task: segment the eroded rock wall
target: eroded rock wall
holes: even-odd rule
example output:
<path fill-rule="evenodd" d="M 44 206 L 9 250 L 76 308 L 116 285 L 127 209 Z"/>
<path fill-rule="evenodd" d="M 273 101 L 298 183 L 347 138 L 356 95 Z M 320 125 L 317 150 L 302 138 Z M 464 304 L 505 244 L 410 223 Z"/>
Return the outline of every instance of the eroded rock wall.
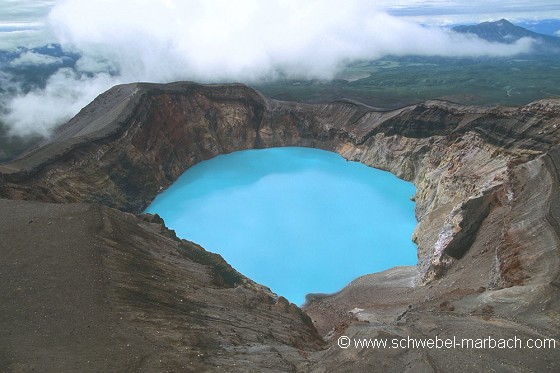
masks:
<path fill-rule="evenodd" d="M 4 339 L 0 341 L 0 370 L 92 370 L 121 368 L 131 370 L 201 370 L 338 371 L 342 370 L 395 371 L 529 371 L 558 371 L 558 350 L 485 351 L 408 349 L 394 350 L 344 350 L 335 345 L 339 335 L 362 338 L 455 337 L 537 338 L 550 337 L 560 340 L 560 132 L 560 100 L 546 100 L 519 108 L 483 109 L 436 101 L 383 112 L 350 101 L 313 105 L 273 101 L 242 85 L 204 86 L 191 83 L 175 83 L 167 85 L 137 84 L 118 86 L 103 94 L 53 135 L 52 139 L 12 163 L 0 165 L 0 197 L 13 201 L 1 200 L 3 273 L 8 273 L 2 305 Z M 337 152 L 346 158 L 389 171 L 415 184 L 417 226 L 412 239 L 418 244 L 418 268 L 397 268 L 357 279 L 336 295 L 312 295 L 303 311 L 239 274 L 219 257 L 174 236 L 157 218 L 137 215 L 187 168 L 205 159 L 238 150 L 275 146 L 308 146 Z M 92 332 L 90 319 L 99 324 Z"/>
<path fill-rule="evenodd" d="M 273 101 L 242 85 L 204 86 L 188 83 L 176 83 L 168 85 L 139 84 L 115 87 L 88 106 L 68 125 L 62 128 L 46 146 L 3 168 L 0 196 L 55 202 L 96 202 L 126 211 L 141 212 L 157 194 L 168 186 L 185 170 L 200 161 L 238 150 L 279 146 L 306 146 L 335 151 L 349 159 L 389 171 L 416 185 L 416 212 L 418 223 L 413 238 L 418 246 L 419 282 L 427 282 L 439 276 L 469 249 L 485 217 L 497 206 L 515 207 L 515 178 L 518 167 L 543 156 L 559 139 L 559 104 L 555 101 L 544 101 L 520 108 L 484 109 L 436 101 L 384 112 L 351 102 L 311 105 Z M 507 233 L 512 223 L 505 218 L 502 233 L 496 235 L 496 247 L 515 246 Z M 507 271 L 510 254 L 498 254 L 496 267 L 500 273 Z M 493 284 L 510 284 L 508 279 Z"/>

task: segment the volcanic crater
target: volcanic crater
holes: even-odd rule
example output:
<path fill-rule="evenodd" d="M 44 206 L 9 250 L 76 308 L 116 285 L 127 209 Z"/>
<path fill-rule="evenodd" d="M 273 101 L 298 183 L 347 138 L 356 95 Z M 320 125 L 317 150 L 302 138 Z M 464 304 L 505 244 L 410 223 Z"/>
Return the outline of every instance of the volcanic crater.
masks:
<path fill-rule="evenodd" d="M 188 82 L 165 84 L 138 83 L 116 86 L 98 97 L 49 139 L 12 162 L 0 165 L 1 228 L 4 284 L 0 302 L 2 338 L 0 346 L 0 371 L 89 371 L 112 370 L 149 371 L 193 371 L 227 369 L 234 371 L 454 371 L 463 370 L 530 371 L 559 371 L 559 349 L 484 350 L 468 349 L 340 349 L 337 337 L 364 338 L 450 337 L 471 338 L 560 338 L 560 199 L 559 186 L 560 145 L 560 100 L 547 99 L 521 107 L 482 108 L 443 101 L 430 101 L 394 110 L 378 110 L 353 101 L 307 104 L 273 100 L 242 84 L 202 85 Z M 240 150 L 283 146 L 312 147 L 337 152 L 346 158 L 388 171 L 415 184 L 417 226 L 413 238 L 418 247 L 418 267 L 398 267 L 356 279 L 336 295 L 310 295 L 303 310 L 240 274 L 219 256 L 176 236 L 159 217 L 141 213 L 149 203 L 190 166 L 217 155 Z"/>

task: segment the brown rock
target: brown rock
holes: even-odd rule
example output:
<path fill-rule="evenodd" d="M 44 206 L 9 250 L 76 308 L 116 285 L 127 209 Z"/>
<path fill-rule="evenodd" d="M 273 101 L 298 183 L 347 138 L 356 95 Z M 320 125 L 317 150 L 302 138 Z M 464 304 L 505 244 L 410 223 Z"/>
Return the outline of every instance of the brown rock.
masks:
<path fill-rule="evenodd" d="M 87 370 L 88 358 L 94 371 L 124 367 L 128 370 L 193 370 L 226 368 L 235 370 L 400 371 L 514 370 L 558 371 L 558 350 L 502 351 L 392 349 L 371 351 L 341 350 L 332 339 L 327 350 L 322 351 L 321 335 L 346 322 L 344 333 L 351 337 L 463 336 L 492 335 L 497 337 L 560 338 L 558 281 L 560 264 L 560 169 L 560 100 L 544 100 L 519 108 L 476 108 L 435 101 L 383 112 L 352 102 L 309 105 L 273 101 L 242 85 L 206 86 L 183 82 L 166 85 L 136 84 L 118 86 L 106 92 L 55 133 L 51 141 L 8 164 L 0 165 L 0 197 L 13 200 L 2 202 L 4 272 L 10 280 L 2 299 L 2 330 L 7 331 L 1 351 L 0 370 Z M 415 201 L 418 224 L 413 237 L 418 246 L 418 268 L 399 268 L 358 279 L 336 295 L 309 298 L 304 312 L 239 274 L 220 258 L 178 238 L 155 218 L 137 217 L 124 212 L 139 214 L 157 194 L 193 164 L 217 155 L 243 149 L 276 146 L 306 146 L 335 151 L 349 159 L 390 171 L 416 185 Z M 71 315 L 86 313 L 97 325 L 96 333 L 86 335 L 87 325 Z M 128 340 L 139 346 L 136 354 L 112 353 L 108 350 L 124 351 Z M 492 318 L 478 317 L 471 310 L 491 310 Z M 69 329 L 78 330 L 80 336 L 64 342 Z M 48 250 L 34 256 L 43 239 Z M 432 313 L 443 305 L 443 312 L 454 306 L 453 312 Z M 20 200 L 65 203 L 55 205 Z M 157 365 L 159 355 L 169 365 Z M 45 314 L 55 322 L 45 323 Z"/>

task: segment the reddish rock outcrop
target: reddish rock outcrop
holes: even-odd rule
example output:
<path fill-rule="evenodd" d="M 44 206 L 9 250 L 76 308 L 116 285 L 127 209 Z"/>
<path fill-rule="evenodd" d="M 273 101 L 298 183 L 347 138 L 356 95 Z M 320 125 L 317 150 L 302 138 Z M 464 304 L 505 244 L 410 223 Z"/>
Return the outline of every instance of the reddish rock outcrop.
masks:
<path fill-rule="evenodd" d="M 416 185 L 417 225 L 413 238 L 418 246 L 419 267 L 406 271 L 406 277 L 388 274 L 389 281 L 380 281 L 379 275 L 361 280 L 359 290 L 352 284 L 337 295 L 312 297 L 306 309 L 321 333 L 344 324 L 351 335 L 373 334 L 405 336 L 408 332 L 428 334 L 430 324 L 443 326 L 448 332 L 461 330 L 454 321 L 458 314 L 469 328 L 488 327 L 488 320 L 499 319 L 512 323 L 502 327 L 494 324 L 491 329 L 508 337 L 516 327 L 524 328 L 526 337 L 539 334 L 558 337 L 560 315 L 553 309 L 558 302 L 560 207 L 559 179 L 560 145 L 560 100 L 545 100 L 519 108 L 492 108 L 465 107 L 440 100 L 382 112 L 350 101 L 313 105 L 274 101 L 243 85 L 206 86 L 183 82 L 163 85 L 141 83 L 114 87 L 94 101 L 54 134 L 50 141 L 9 164 L 0 165 L 0 196 L 5 199 L 63 203 L 76 202 L 97 204 L 136 214 L 141 212 L 158 193 L 194 164 L 217 155 L 244 149 L 280 146 L 304 146 L 336 151 L 348 159 L 393 172 Z M 312 352 L 318 345 L 308 320 L 300 310 L 263 291 L 256 284 L 253 293 L 255 323 L 259 324 L 260 307 L 268 307 L 290 315 L 288 325 L 275 340 L 288 349 L 297 346 L 302 352 L 301 362 L 288 353 L 298 370 L 309 363 L 321 370 L 328 360 L 337 368 L 369 367 L 376 355 L 369 358 L 345 355 L 334 344 L 323 357 Z M 446 355 L 427 356 L 408 351 L 395 360 L 394 369 L 410 367 L 441 369 L 456 367 L 450 362 L 440 365 Z M 189 256 L 189 261 L 214 269 L 214 286 L 231 287 L 233 272 L 207 256 Z M 108 209 L 120 228 L 126 220 L 124 213 Z M 477 308 L 494 310 L 481 321 Z M 226 349 L 233 356 L 242 352 L 229 343 Z M 137 245 L 119 238 L 115 247 Z M 495 368 L 490 358 L 476 368 Z M 555 365 L 534 363 L 540 368 L 554 370 Z M 134 290 L 144 297 L 142 285 Z M 445 314 L 433 317 L 434 309 Z M 294 327 L 301 322 L 311 328 Z M 511 303 L 521 304 L 512 310 Z M 157 318 L 153 313 L 145 320 Z"/>

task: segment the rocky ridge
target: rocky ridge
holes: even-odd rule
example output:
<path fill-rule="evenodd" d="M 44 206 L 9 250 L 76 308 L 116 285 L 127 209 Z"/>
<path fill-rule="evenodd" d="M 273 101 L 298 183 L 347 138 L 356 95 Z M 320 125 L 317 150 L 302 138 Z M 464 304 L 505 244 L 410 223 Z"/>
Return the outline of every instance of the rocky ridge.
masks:
<path fill-rule="evenodd" d="M 125 213 L 140 214 L 158 192 L 171 184 L 186 168 L 216 155 L 244 149 L 280 146 L 308 146 L 334 151 L 351 160 L 384 169 L 416 184 L 416 212 L 418 224 L 413 237 L 418 246 L 419 267 L 368 276 L 355 281 L 340 293 L 330 296 L 311 296 L 305 309 L 314 321 L 314 328 L 294 306 L 285 305 L 290 321 L 269 329 L 272 334 L 293 334 L 291 338 L 271 338 L 283 347 L 279 360 L 268 368 L 283 371 L 294 369 L 326 371 L 352 367 L 371 368 L 375 361 L 386 361 L 390 369 L 430 370 L 451 369 L 470 359 L 468 354 L 454 362 L 447 359 L 450 353 L 407 350 L 394 356 L 395 351 L 367 353 L 339 349 L 335 344 L 337 335 L 431 335 L 440 325 L 446 334 L 488 327 L 498 335 L 510 335 L 521 328 L 526 336 L 543 335 L 559 339 L 560 319 L 558 311 L 560 206 L 558 187 L 560 100 L 544 100 L 519 108 L 492 108 L 466 107 L 443 101 L 432 101 L 391 111 L 376 110 L 352 101 L 313 105 L 274 101 L 243 85 L 208 86 L 182 82 L 165 85 L 139 83 L 114 87 L 94 101 L 54 134 L 50 141 L 9 164 L 0 165 L 0 196 L 5 199 L 65 203 L 88 203 L 110 213 L 118 228 L 138 219 Z M 247 343 L 235 350 L 231 338 L 203 348 L 207 351 L 229 351 L 221 364 L 242 364 L 242 355 L 250 349 Z M 274 305 L 285 302 L 241 277 L 231 283 L 223 282 L 211 286 L 238 287 L 262 294 L 255 304 Z M 473 368 L 510 367 L 514 357 L 504 353 L 502 358 L 481 359 Z M 558 367 L 542 354 L 523 354 L 532 367 L 553 371 Z M 202 261 L 191 257 L 191 262 L 211 268 L 222 267 L 218 259 Z M 315 328 L 331 342 L 324 351 Z M 122 248 L 124 238 L 118 236 L 113 247 Z M 259 353 L 271 346 L 271 342 L 263 341 Z M 248 314 L 257 317 L 262 313 L 257 307 Z M 125 244 L 153 250 L 137 242 Z M 296 340 L 303 341 L 292 354 Z M 132 271 L 140 277 L 143 267 Z M 126 301 L 128 311 L 137 308 Z M 172 266 L 187 266 L 173 260 Z M 142 310 L 149 313 L 150 307 L 144 304 Z M 153 313 L 146 319 L 158 319 Z"/>

